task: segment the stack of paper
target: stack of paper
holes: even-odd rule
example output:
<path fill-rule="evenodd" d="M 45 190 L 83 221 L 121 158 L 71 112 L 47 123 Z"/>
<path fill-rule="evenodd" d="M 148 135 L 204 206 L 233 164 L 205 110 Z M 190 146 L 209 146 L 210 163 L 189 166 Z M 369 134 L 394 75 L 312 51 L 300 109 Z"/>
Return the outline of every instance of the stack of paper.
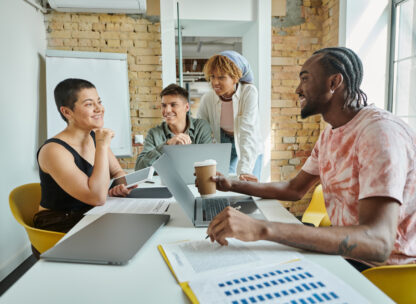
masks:
<path fill-rule="evenodd" d="M 229 240 L 229 246 L 224 247 L 205 241 L 194 241 L 160 245 L 159 250 L 184 291 L 193 303 L 280 303 L 303 304 L 328 303 L 367 303 L 369 302 L 349 286 L 323 268 L 307 260 L 299 253 L 295 251 L 286 251 L 284 246 L 269 242 L 244 243 L 236 240 Z"/>
<path fill-rule="evenodd" d="M 159 213 L 164 213 L 168 209 L 170 202 L 175 201 L 172 199 L 139 199 L 116 197 L 108 197 L 104 205 L 95 207 L 87 212 L 86 215 L 96 214 L 115 213 L 136 213 L 140 214 Z"/>

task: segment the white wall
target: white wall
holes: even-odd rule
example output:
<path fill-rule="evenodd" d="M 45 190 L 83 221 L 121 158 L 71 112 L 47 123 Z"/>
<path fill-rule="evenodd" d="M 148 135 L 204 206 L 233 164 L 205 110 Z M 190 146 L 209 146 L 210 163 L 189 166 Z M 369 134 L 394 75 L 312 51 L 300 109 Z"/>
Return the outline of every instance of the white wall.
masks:
<path fill-rule="evenodd" d="M 0 101 L 1 105 L 0 120 L 1 147 L 0 152 L 1 171 L 0 180 L 0 280 L 4 279 L 9 273 L 31 254 L 29 241 L 24 230 L 15 220 L 10 211 L 8 203 L 8 196 L 11 190 L 20 184 L 39 181 L 35 155 L 40 142 L 44 140 L 46 132 L 45 111 L 45 80 L 43 58 L 46 47 L 44 16 L 22 0 L 0 0 L 0 6 Z"/>
<path fill-rule="evenodd" d="M 376 104 L 378 107 L 385 108 L 387 103 L 388 73 L 388 63 L 389 47 L 388 42 L 389 36 L 390 14 L 390 0 L 340 0 L 340 17 L 339 21 L 340 31 L 340 45 L 353 49 L 361 59 L 363 63 L 364 73 L 364 79 L 361 87 L 368 97 L 368 102 Z"/>
<path fill-rule="evenodd" d="M 271 163 L 270 165 L 271 153 L 271 13 L 271 0 L 257 0 L 253 2 L 257 5 L 256 6 L 254 18 L 257 22 L 252 22 L 251 28 L 243 34 L 242 52 L 252 66 L 255 83 L 259 93 L 259 113 L 260 117 L 259 121 L 261 137 L 264 143 L 263 150 L 263 166 L 261 176 L 261 181 L 270 181 Z"/>
<path fill-rule="evenodd" d="M 181 19 L 197 20 L 238 21 L 251 21 L 255 20 L 256 5 L 256 1 L 250 0 L 211 0 L 207 1 L 193 0 L 177 0 L 179 3 L 180 10 L 179 14 Z M 176 18 L 176 3 L 175 5 L 175 20 Z"/>

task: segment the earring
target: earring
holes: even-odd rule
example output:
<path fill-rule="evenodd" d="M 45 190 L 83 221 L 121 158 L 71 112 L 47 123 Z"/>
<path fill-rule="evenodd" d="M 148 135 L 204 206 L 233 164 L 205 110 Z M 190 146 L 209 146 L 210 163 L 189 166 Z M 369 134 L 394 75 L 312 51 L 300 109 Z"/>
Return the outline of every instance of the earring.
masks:
<path fill-rule="evenodd" d="M 334 90 L 330 89 L 332 90 L 330 90 L 331 94 L 334 94 Z"/>

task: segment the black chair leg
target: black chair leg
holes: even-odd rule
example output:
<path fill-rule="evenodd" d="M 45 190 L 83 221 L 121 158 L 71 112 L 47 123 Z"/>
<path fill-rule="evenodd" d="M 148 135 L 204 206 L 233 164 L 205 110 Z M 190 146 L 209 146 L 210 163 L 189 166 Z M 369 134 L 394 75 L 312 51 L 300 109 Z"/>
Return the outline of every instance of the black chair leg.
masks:
<path fill-rule="evenodd" d="M 40 258 L 40 253 L 32 244 L 31 246 L 32 252 L 36 259 L 39 260 Z"/>

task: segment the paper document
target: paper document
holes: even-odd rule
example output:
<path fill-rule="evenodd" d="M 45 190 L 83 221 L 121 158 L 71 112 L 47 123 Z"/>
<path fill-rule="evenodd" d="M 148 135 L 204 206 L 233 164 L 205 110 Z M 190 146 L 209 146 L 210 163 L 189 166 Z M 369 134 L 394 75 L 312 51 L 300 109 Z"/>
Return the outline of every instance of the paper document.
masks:
<path fill-rule="evenodd" d="M 255 268 L 247 267 L 243 270 L 230 274 L 224 272 L 212 276 L 208 278 L 199 278 L 192 280 L 188 283 L 199 303 L 291 303 L 302 304 L 325 303 L 369 303 L 366 299 L 348 285 L 322 267 L 305 259 L 293 262 L 281 264 L 272 264 Z"/>
<path fill-rule="evenodd" d="M 171 199 L 138 199 L 128 198 L 112 197 L 108 197 L 104 205 L 95 207 L 87 212 L 86 215 L 98 214 L 113 213 L 135 213 L 140 214 L 159 213 L 163 213 L 167 210 L 169 205 L 173 200 Z"/>
<path fill-rule="evenodd" d="M 296 251 L 286 251 L 284 246 L 272 242 L 260 241 L 247 243 L 233 239 L 229 239 L 229 246 L 222 246 L 217 243 L 212 243 L 208 240 L 182 242 L 173 244 L 163 244 L 162 246 L 167 258 L 171 265 L 179 282 L 183 282 L 188 281 L 196 277 L 208 276 L 219 271 L 236 271 L 253 266 L 272 262 L 277 263 L 285 262 L 304 257 Z"/>

